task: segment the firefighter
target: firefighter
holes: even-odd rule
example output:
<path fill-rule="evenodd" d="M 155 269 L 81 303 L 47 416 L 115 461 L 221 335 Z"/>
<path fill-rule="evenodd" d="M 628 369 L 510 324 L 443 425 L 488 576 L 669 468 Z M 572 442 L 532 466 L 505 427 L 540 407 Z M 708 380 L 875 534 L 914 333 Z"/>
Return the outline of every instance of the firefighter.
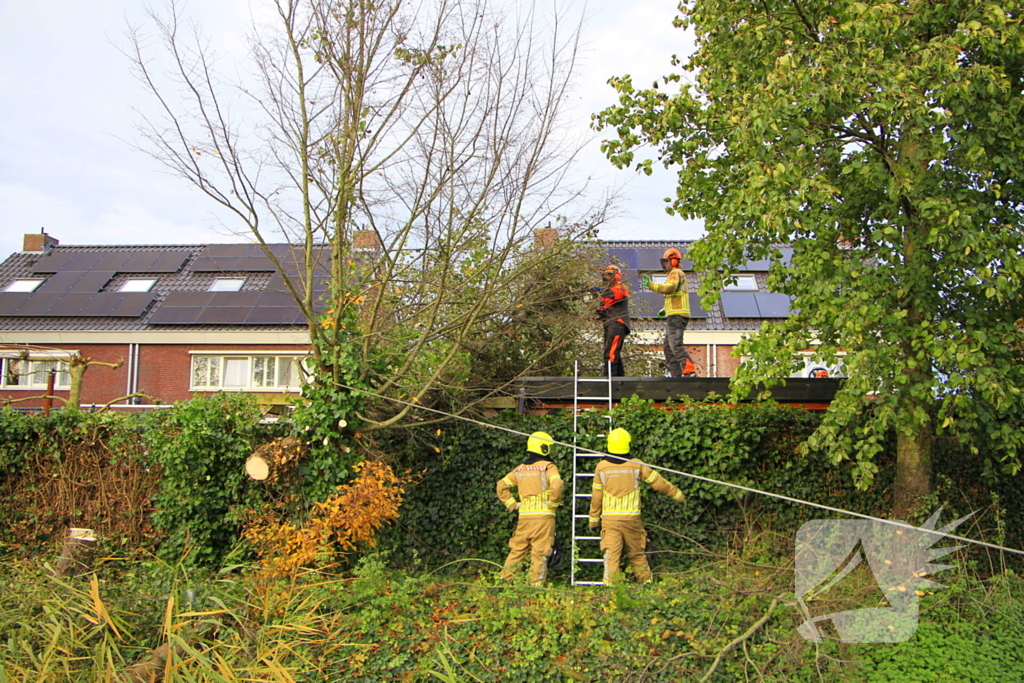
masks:
<path fill-rule="evenodd" d="M 628 301 L 629 293 L 627 284 L 623 282 L 620 267 L 610 264 L 602 274 L 602 287 L 599 291 L 600 304 L 597 309 L 597 314 L 603 325 L 604 335 L 604 361 L 606 370 L 612 376 L 624 376 L 622 353 L 623 340 L 630 332 L 629 306 Z"/>
<path fill-rule="evenodd" d="M 553 440 L 548 433 L 537 431 L 528 438 L 526 459 L 497 483 L 497 496 L 509 511 L 519 511 L 519 517 L 516 529 L 509 542 L 510 552 L 507 556 L 501 576 L 506 580 L 512 580 L 516 566 L 522 562 L 529 551 L 531 558 L 530 580 L 534 584 L 540 584 L 546 579 L 548 562 L 552 554 L 555 538 L 555 512 L 562 499 L 563 483 L 557 467 L 549 458 Z M 510 490 L 513 486 L 518 489 L 520 500 L 516 500 Z"/>
<path fill-rule="evenodd" d="M 696 368 L 686 349 L 683 338 L 690 316 L 690 306 L 686 274 L 680 269 L 681 253 L 677 248 L 668 248 L 660 260 L 663 269 L 667 274 L 666 281 L 662 283 L 652 282 L 647 273 L 641 276 L 642 283 L 652 291 L 664 295 L 665 305 L 663 310 L 667 317 L 664 344 L 664 354 L 668 368 L 671 377 L 683 377 L 696 376 Z"/>
<path fill-rule="evenodd" d="M 600 548 L 603 552 L 604 564 L 603 583 L 609 586 L 619 571 L 623 550 L 638 580 L 643 583 L 652 581 L 653 577 L 645 555 L 646 533 L 641 517 L 640 481 L 649 484 L 657 491 L 681 503 L 685 496 L 678 488 L 639 460 L 626 457 L 630 450 L 631 436 L 625 429 L 617 428 L 609 433 L 607 439 L 607 454 L 599 463 L 595 471 L 588 522 L 591 529 L 600 527 Z"/>

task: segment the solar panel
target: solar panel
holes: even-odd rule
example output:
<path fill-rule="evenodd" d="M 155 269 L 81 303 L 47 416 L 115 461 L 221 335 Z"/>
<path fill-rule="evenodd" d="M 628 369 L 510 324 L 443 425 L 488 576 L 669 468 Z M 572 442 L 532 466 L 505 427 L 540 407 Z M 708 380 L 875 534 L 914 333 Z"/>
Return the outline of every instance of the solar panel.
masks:
<path fill-rule="evenodd" d="M 41 259 L 32 266 L 31 273 L 38 274 L 55 273 L 63 269 L 71 260 L 75 254 L 64 252 L 60 253 L 52 253 Z"/>
<path fill-rule="evenodd" d="M 269 325 L 278 324 L 293 324 L 295 320 L 295 309 L 283 307 L 254 307 L 249 312 L 244 324 L 265 324 Z"/>
<path fill-rule="evenodd" d="M 58 301 L 45 313 L 46 317 L 72 317 L 80 315 L 82 310 L 89 302 L 95 294 L 91 293 L 68 293 L 62 295 Z"/>
<path fill-rule="evenodd" d="M 210 303 L 213 293 L 208 292 L 169 292 L 161 304 L 161 308 L 168 307 L 176 307 L 199 308 L 204 307 Z"/>
<path fill-rule="evenodd" d="M 52 293 L 45 294 L 33 293 L 17 311 L 17 316 L 45 316 L 48 310 L 57 303 L 64 294 Z"/>
<path fill-rule="evenodd" d="M 760 312 L 760 316 L 766 318 L 784 318 L 789 316 L 791 299 L 788 295 L 777 293 L 756 293 L 754 296 Z"/>
<path fill-rule="evenodd" d="M 17 311 L 33 295 L 29 293 L 4 293 L 0 292 L 0 316 L 6 317 L 18 315 Z"/>
<path fill-rule="evenodd" d="M 218 257 L 214 258 L 206 257 L 197 258 L 193 263 L 190 269 L 194 272 L 272 272 L 277 269 L 267 256 L 251 257 L 231 256 L 233 257 Z"/>
<path fill-rule="evenodd" d="M 635 250 L 637 257 L 637 269 L 641 271 L 656 271 L 661 272 L 663 269 L 660 262 L 660 259 L 665 249 L 658 249 L 644 248 Z"/>
<path fill-rule="evenodd" d="M 243 324 L 251 311 L 251 307 L 205 307 L 199 314 L 196 320 L 197 324 Z"/>
<path fill-rule="evenodd" d="M 259 302 L 262 292 L 252 291 L 245 292 L 213 292 L 207 307 L 229 308 L 248 307 L 255 306 Z"/>
<path fill-rule="evenodd" d="M 52 293 L 69 292 L 73 290 L 74 285 L 80 281 L 84 275 L 84 272 L 74 271 L 66 271 L 62 272 L 57 272 L 51 276 L 36 289 L 36 292 L 43 293 Z"/>
<path fill-rule="evenodd" d="M 160 255 L 154 252 L 139 252 L 130 254 L 118 268 L 118 272 L 129 273 L 149 273 Z"/>
<path fill-rule="evenodd" d="M 757 318 L 761 316 L 753 293 L 723 292 L 721 296 L 722 307 L 726 317 L 735 318 Z"/>
<path fill-rule="evenodd" d="M 635 249 L 629 248 L 611 248 L 607 250 L 609 263 L 614 263 L 624 268 L 635 270 L 638 268 L 637 261 L 637 254 Z"/>
<path fill-rule="evenodd" d="M 791 262 L 794 251 L 794 249 L 790 248 L 783 248 L 779 250 L 782 254 L 782 263 L 787 265 Z"/>
<path fill-rule="evenodd" d="M 175 273 L 179 271 L 188 259 L 189 253 L 180 251 L 171 251 L 167 252 L 159 252 L 156 260 L 147 272 L 150 273 Z"/>
<path fill-rule="evenodd" d="M 219 244 L 207 245 L 203 251 L 201 256 L 205 257 L 216 258 L 248 256 L 263 255 L 262 246 L 257 244 Z"/>
<path fill-rule="evenodd" d="M 148 320 L 149 324 L 194 324 L 203 308 L 179 307 L 167 307 L 161 304 L 153 313 Z"/>
<path fill-rule="evenodd" d="M 690 318 L 707 318 L 709 314 L 703 307 L 700 296 L 697 294 L 692 292 L 688 294 L 690 302 Z"/>
<path fill-rule="evenodd" d="M 664 305 L 664 296 L 657 293 L 644 291 L 631 294 L 630 299 L 630 316 L 636 318 L 656 318 L 659 311 Z"/>
<path fill-rule="evenodd" d="M 297 305 L 289 293 L 263 291 L 258 293 L 260 295 L 258 299 L 257 305 L 261 307 L 289 307 L 293 308 Z"/>
<path fill-rule="evenodd" d="M 738 268 L 739 271 L 756 272 L 768 272 L 770 265 L 770 261 L 766 259 L 754 260 L 747 261 Z"/>
<path fill-rule="evenodd" d="M 155 294 L 149 293 L 129 293 L 114 292 L 110 293 L 101 293 L 94 296 L 101 297 L 108 295 L 112 297 L 117 296 L 121 297 L 121 300 L 114 303 L 112 312 L 108 315 L 119 317 L 141 317 L 156 298 Z"/>

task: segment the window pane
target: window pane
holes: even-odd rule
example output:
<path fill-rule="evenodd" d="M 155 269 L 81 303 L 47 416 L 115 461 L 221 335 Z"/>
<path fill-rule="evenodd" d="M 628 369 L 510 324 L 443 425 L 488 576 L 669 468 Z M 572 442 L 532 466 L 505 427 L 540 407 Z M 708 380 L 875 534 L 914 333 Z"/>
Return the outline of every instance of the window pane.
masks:
<path fill-rule="evenodd" d="M 119 291 L 124 292 L 149 292 L 157 280 L 155 279 L 130 279 L 124 282 Z"/>
<path fill-rule="evenodd" d="M 65 388 L 70 387 L 70 380 L 69 363 L 64 361 L 60 361 L 57 366 L 56 386 Z"/>
<path fill-rule="evenodd" d="M 218 387 L 220 384 L 220 358 L 212 356 L 193 356 L 193 376 L 192 383 L 194 387 Z"/>
<path fill-rule="evenodd" d="M 245 278 L 217 278 L 210 286 L 209 291 L 218 292 L 227 292 L 240 291 L 245 282 Z"/>
<path fill-rule="evenodd" d="M 249 360 L 246 356 L 241 358 L 224 358 L 224 376 L 223 387 L 244 387 L 248 386 L 249 374 L 248 370 L 249 366 Z"/>
<path fill-rule="evenodd" d="M 32 361 L 32 369 L 31 384 L 44 387 L 48 386 L 48 378 L 50 371 L 56 369 L 56 363 L 53 361 Z"/>
<path fill-rule="evenodd" d="M 252 382 L 252 387 L 270 387 L 274 386 L 274 376 L 275 372 L 274 365 L 275 357 L 256 356 L 252 358 L 253 365 Z"/>
<path fill-rule="evenodd" d="M 757 291 L 757 287 L 755 277 L 751 275 L 742 275 L 736 277 L 736 284 L 732 284 L 724 286 L 724 291 Z"/>
<path fill-rule="evenodd" d="M 5 292 L 34 292 L 44 280 L 40 279 L 37 279 L 35 280 L 15 280 L 4 289 Z"/>
<path fill-rule="evenodd" d="M 5 375 L 4 379 L 7 386 L 24 386 L 27 382 L 27 378 L 23 376 L 25 369 L 25 361 L 18 359 L 10 359 L 4 359 L 4 365 Z"/>
<path fill-rule="evenodd" d="M 298 358 L 294 357 L 282 357 L 278 359 L 278 370 L 277 385 L 280 387 L 296 388 L 300 386 L 298 366 Z"/>

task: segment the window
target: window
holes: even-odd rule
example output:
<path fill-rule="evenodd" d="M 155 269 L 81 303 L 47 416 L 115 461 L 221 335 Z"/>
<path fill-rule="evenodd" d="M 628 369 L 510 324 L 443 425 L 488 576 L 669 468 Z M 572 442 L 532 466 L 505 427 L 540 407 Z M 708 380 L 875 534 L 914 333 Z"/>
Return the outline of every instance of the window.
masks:
<path fill-rule="evenodd" d="M 2 375 L 0 381 L 5 388 L 44 390 L 48 387 L 49 376 L 51 371 L 56 371 L 55 380 L 55 388 L 67 389 L 70 385 L 70 376 L 67 362 L 51 359 L 2 358 Z"/>
<path fill-rule="evenodd" d="M 154 278 L 137 279 L 133 278 L 125 281 L 119 289 L 120 292 L 149 292 L 158 280 Z"/>
<path fill-rule="evenodd" d="M 245 278 L 216 278 L 209 288 L 209 291 L 214 292 L 233 292 L 240 291 L 246 281 Z"/>
<path fill-rule="evenodd" d="M 297 356 L 256 355 L 233 355 L 217 356 L 197 354 L 192 356 L 192 390 L 236 389 L 241 390 L 297 390 L 301 387 L 303 375 L 300 365 L 304 359 Z"/>
<path fill-rule="evenodd" d="M 10 283 L 4 290 L 4 292 L 9 292 L 30 293 L 35 291 L 45 279 L 18 279 Z"/>
<path fill-rule="evenodd" d="M 751 275 L 739 275 L 735 276 L 736 284 L 726 284 L 723 291 L 758 291 L 755 276 Z"/>

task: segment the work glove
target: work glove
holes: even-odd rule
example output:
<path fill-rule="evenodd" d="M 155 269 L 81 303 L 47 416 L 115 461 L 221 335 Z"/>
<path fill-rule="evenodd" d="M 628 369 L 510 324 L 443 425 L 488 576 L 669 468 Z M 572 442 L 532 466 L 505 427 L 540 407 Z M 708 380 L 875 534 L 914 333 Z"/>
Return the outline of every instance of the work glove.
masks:
<path fill-rule="evenodd" d="M 666 310 L 663 308 L 659 310 L 657 318 L 661 319 L 666 318 Z"/>
<path fill-rule="evenodd" d="M 651 277 L 647 274 L 641 274 L 640 279 L 642 284 L 649 289 L 651 285 Z"/>

